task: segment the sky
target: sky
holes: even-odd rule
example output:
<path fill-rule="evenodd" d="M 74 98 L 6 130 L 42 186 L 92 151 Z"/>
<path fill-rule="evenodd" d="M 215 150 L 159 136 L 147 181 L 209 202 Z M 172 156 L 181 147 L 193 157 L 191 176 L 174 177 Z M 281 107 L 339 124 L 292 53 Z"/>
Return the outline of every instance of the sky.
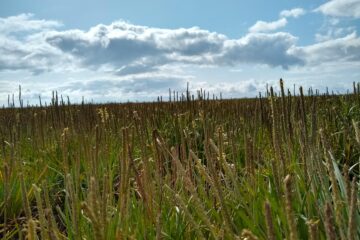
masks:
<path fill-rule="evenodd" d="M 185 90 L 188 82 L 193 93 L 200 89 L 228 98 L 253 97 L 266 90 L 266 86 L 278 87 L 279 78 L 283 78 L 288 88 L 309 87 L 323 91 L 327 87 L 337 93 L 342 93 L 352 89 L 352 82 L 360 82 L 360 0 L 280 0 L 274 1 L 246 0 L 196 0 L 137 0 L 127 1 L 111 0 L 99 1 L 91 0 L 63 1 L 47 0 L 0 0 L 0 105 L 7 104 L 9 94 L 17 94 L 20 84 L 24 101 L 36 105 L 40 96 L 45 101 L 49 101 L 53 90 L 64 96 L 69 96 L 72 102 L 80 102 L 84 97 L 87 101 L 102 102 L 152 101 L 161 95 L 167 98 L 169 89 L 181 92 Z"/>

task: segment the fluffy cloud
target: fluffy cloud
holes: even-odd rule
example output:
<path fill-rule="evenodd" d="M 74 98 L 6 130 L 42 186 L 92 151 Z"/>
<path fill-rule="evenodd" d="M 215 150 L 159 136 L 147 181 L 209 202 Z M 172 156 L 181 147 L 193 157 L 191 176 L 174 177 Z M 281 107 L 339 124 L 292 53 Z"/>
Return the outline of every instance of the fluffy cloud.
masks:
<path fill-rule="evenodd" d="M 294 50 L 294 54 L 306 60 L 308 65 L 330 62 L 360 62 L 360 39 L 355 32 L 353 33 L 341 38 L 333 39 L 312 45 L 304 47 L 299 47 Z"/>
<path fill-rule="evenodd" d="M 318 11 L 323 13 L 323 14 L 335 17 L 347 17 L 360 18 L 360 0 L 331 0 L 317 8 L 315 11 Z"/>
<path fill-rule="evenodd" d="M 297 39 L 289 33 L 284 33 L 280 32 L 275 34 L 255 33 L 250 34 L 238 40 L 232 40 L 225 43 L 225 51 L 219 62 L 230 65 L 238 63 L 263 63 L 273 67 L 280 66 L 286 69 L 291 66 L 298 65 L 303 65 L 303 60 L 290 52 L 294 48 Z"/>
<path fill-rule="evenodd" d="M 270 22 L 262 21 L 257 21 L 254 25 L 249 28 L 249 32 L 269 32 L 277 30 L 286 26 L 288 22 L 287 23 L 287 18 L 290 17 L 297 18 L 300 16 L 305 14 L 306 12 L 304 9 L 300 8 L 295 8 L 293 9 L 280 11 L 280 17 L 278 20 Z"/>
<path fill-rule="evenodd" d="M 0 18 L 0 33 L 4 34 L 5 33 L 12 33 L 17 32 L 32 31 L 47 30 L 56 28 L 62 26 L 61 22 L 56 21 L 46 20 L 42 20 L 34 19 L 34 15 L 32 14 L 26 13 L 28 14 L 21 14 L 16 16 L 12 16 L 5 18 Z"/>
<path fill-rule="evenodd" d="M 266 64 L 270 66 L 281 66 L 285 68 L 291 65 L 299 64 L 303 62 L 295 56 L 291 56 L 288 50 L 295 46 L 296 38 L 286 33 L 275 33 L 271 34 L 251 33 L 240 39 L 229 39 L 224 35 L 200 29 L 196 27 L 187 29 L 161 29 L 135 25 L 124 22 L 116 22 L 109 25 L 99 25 L 92 28 L 88 31 L 73 30 L 49 33 L 45 40 L 52 46 L 79 59 L 83 66 L 91 66 L 97 68 L 101 66 L 114 67 L 119 75 L 133 74 L 148 71 L 155 71 L 160 67 L 167 64 L 178 63 L 197 65 L 212 65 L 219 66 L 245 63 Z"/>
<path fill-rule="evenodd" d="M 11 38 L 5 37 L 0 35 L 0 70 L 19 70 L 26 69 L 34 74 L 38 74 L 47 71 L 51 71 L 55 69 L 57 65 L 62 61 L 60 60 L 66 57 L 66 56 L 56 49 L 43 42 L 31 41 L 21 41 Z"/>
<path fill-rule="evenodd" d="M 298 17 L 303 15 L 307 12 L 304 9 L 300 8 L 293 8 L 295 9 L 288 10 L 284 10 L 280 13 L 280 17 L 286 18 L 287 17 L 291 17 L 298 18 Z"/>
<path fill-rule="evenodd" d="M 282 18 L 280 19 L 272 22 L 258 21 L 252 26 L 249 29 L 250 32 L 267 32 L 274 31 L 287 25 L 287 21 L 286 18 Z"/>
<path fill-rule="evenodd" d="M 159 62 L 172 60 L 189 61 L 199 62 L 205 59 L 207 54 L 212 54 L 220 51 L 223 43 L 226 38 L 222 35 L 197 28 L 181 29 L 160 29 L 134 25 L 121 21 L 106 25 L 99 25 L 92 28 L 86 32 L 78 30 L 72 30 L 60 32 L 54 32 L 48 35 L 46 39 L 49 44 L 63 51 L 71 54 L 77 57 L 83 61 L 85 65 L 99 65 L 109 63 L 119 66 L 121 66 L 138 61 L 147 61 L 150 57 L 152 62 Z M 198 60 L 193 60 L 193 57 L 198 57 Z"/>
<path fill-rule="evenodd" d="M 328 41 L 329 40 L 341 38 L 351 33 L 355 32 L 355 27 L 351 26 L 352 27 L 345 27 L 327 26 L 325 29 L 325 31 L 321 32 L 315 34 L 315 40 L 318 42 Z"/>
<path fill-rule="evenodd" d="M 336 52 L 338 57 L 345 61 L 357 61 L 359 53 L 357 49 L 358 38 L 355 33 L 342 38 L 334 34 L 332 39 L 319 37 L 323 42 L 307 46 L 297 46 L 297 38 L 289 33 L 280 32 L 272 33 L 259 33 L 258 31 L 274 30 L 287 23 L 285 18 L 270 23 L 258 22 L 250 28 L 251 32 L 238 39 L 230 39 L 224 35 L 195 27 L 175 29 L 154 28 L 132 24 L 122 21 L 118 21 L 108 25 L 99 24 L 86 31 L 76 29 L 64 30 L 58 30 L 61 24 L 55 21 L 37 20 L 30 14 L 23 14 L 14 17 L 0 18 L 0 70 L 27 70 L 35 74 L 47 71 L 65 71 L 75 69 L 90 69 L 94 71 L 103 71 L 118 76 L 139 75 L 149 73 L 170 73 L 168 68 L 165 72 L 166 66 L 185 64 L 195 66 L 233 66 L 241 64 L 260 64 L 287 69 L 292 66 L 301 66 L 307 63 L 319 64 L 323 61 L 336 61 L 336 58 L 326 57 L 331 52 Z M 281 12 L 281 15 L 297 17 L 303 10 L 293 9 Z M 26 31 L 26 34 L 17 34 L 13 31 Z M 14 28 L 19 25 L 23 27 Z"/>
<path fill-rule="evenodd" d="M 38 74 L 47 71 L 53 71 L 61 63 L 67 62 L 71 56 L 65 54 L 61 51 L 49 45 L 44 38 L 45 34 L 63 25 L 56 21 L 40 20 L 34 19 L 33 14 L 19 14 L 21 15 L 4 18 L 0 18 L 0 70 L 19 70 L 26 69 L 34 74 Z"/>

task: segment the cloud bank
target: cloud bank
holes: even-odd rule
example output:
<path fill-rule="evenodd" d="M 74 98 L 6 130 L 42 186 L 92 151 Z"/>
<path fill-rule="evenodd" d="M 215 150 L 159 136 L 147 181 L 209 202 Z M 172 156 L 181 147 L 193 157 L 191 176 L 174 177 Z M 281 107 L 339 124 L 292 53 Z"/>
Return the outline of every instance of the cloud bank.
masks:
<path fill-rule="evenodd" d="M 22 14 L 14 17 L 0 18 L 0 70 L 14 70 L 25 69 L 35 74 L 50 71 L 61 71 L 79 68 L 110 72 L 117 76 L 121 76 L 160 72 L 165 66 L 180 64 L 196 66 L 233 66 L 241 64 L 258 64 L 287 69 L 293 66 L 303 66 L 308 63 L 315 64 L 320 64 L 324 61 L 336 60 L 326 56 L 334 52 L 345 61 L 358 61 L 358 48 L 359 38 L 355 32 L 345 38 L 333 39 L 309 46 L 297 46 L 297 37 L 285 32 L 266 33 L 266 31 L 273 31 L 287 23 L 285 18 L 270 23 L 258 22 L 250 28 L 251 32 L 238 39 L 231 39 L 224 35 L 216 32 L 212 32 L 197 27 L 173 29 L 155 28 L 133 24 L 123 21 L 117 21 L 108 25 L 100 24 L 93 27 L 86 31 L 77 29 L 59 30 L 61 23 L 55 21 L 37 20 L 30 14 Z M 301 10 L 293 9 L 281 13 L 285 16 L 299 16 Z M 28 33 L 18 34 L 25 31 Z"/>
<path fill-rule="evenodd" d="M 33 14 L 23 14 L 0 19 L 0 81 L 5 83 L 5 74 L 20 72 L 24 76 L 39 77 L 46 74 L 73 74 L 82 71 L 94 76 L 86 80 L 74 78 L 63 82 L 57 78 L 54 88 L 70 94 L 76 92 L 80 94 L 87 93 L 91 97 L 112 96 L 116 97 L 119 93 L 125 96 L 135 96 L 144 95 L 153 97 L 167 92 L 168 88 L 179 89 L 189 81 L 195 87 L 202 87 L 201 80 L 182 70 L 187 67 L 198 68 L 235 68 L 247 66 L 256 66 L 282 70 L 303 69 L 326 65 L 336 66 L 337 64 L 354 66 L 360 64 L 360 39 L 354 29 L 344 30 L 340 33 L 332 33 L 322 36 L 317 36 L 319 42 L 304 46 L 298 45 L 298 38 L 290 33 L 277 31 L 288 23 L 287 19 L 299 17 L 307 12 L 301 7 L 280 12 L 280 19 L 273 22 L 258 21 L 250 28 L 248 33 L 238 38 L 231 38 L 223 34 L 196 27 L 172 29 L 158 28 L 134 24 L 120 20 L 107 25 L 99 24 L 87 30 L 73 29 L 65 29 L 61 22 L 52 20 L 38 19 Z M 258 85 L 248 81 L 244 84 L 227 83 L 219 84 L 207 84 L 207 89 L 224 92 L 231 96 L 258 91 Z M 335 9 L 350 17 L 357 17 L 358 11 L 342 10 L 343 3 L 333 0 L 319 7 L 319 11 L 327 15 L 337 15 Z M 350 3 L 354 10 L 358 1 L 343 0 Z M 10 80 L 6 80 L 8 85 Z"/>

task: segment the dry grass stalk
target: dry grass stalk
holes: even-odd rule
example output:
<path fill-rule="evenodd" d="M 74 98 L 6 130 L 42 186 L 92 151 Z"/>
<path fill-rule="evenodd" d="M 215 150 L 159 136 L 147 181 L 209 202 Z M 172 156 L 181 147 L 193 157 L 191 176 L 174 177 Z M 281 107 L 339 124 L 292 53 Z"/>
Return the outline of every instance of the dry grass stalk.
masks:
<path fill-rule="evenodd" d="M 101 195 L 101 202 L 100 204 L 102 216 L 102 221 L 104 224 L 104 229 L 106 229 L 108 224 L 109 219 L 108 218 L 108 213 L 109 199 L 110 198 L 109 195 L 110 195 L 109 190 L 109 178 L 107 174 L 104 174 L 103 177 L 103 183 Z"/>
<path fill-rule="evenodd" d="M 267 200 L 264 205 L 265 215 L 266 224 L 267 230 L 267 236 L 268 240 L 275 240 L 276 238 L 275 233 L 275 229 L 273 223 L 271 209 L 270 203 Z"/>
<path fill-rule="evenodd" d="M 26 217 L 29 221 L 32 217 L 32 215 L 28 198 L 26 189 L 25 184 L 23 173 L 21 173 L 19 174 L 20 180 L 21 192 L 22 196 L 22 200 Z"/>
<path fill-rule="evenodd" d="M 59 239 L 58 235 L 59 231 L 55 218 L 49 196 L 48 189 L 49 189 L 45 181 L 43 181 L 42 186 L 45 203 L 45 207 L 46 207 L 44 211 L 46 219 L 48 232 L 49 233 L 49 237 L 51 240 L 55 240 Z"/>
<path fill-rule="evenodd" d="M 77 195 L 75 192 L 75 190 L 74 183 L 70 174 L 67 174 L 66 177 L 66 191 L 69 205 L 71 213 L 71 217 L 73 224 L 73 232 L 75 239 L 78 235 L 79 231 L 79 212 Z"/>
<path fill-rule="evenodd" d="M 300 94 L 300 104 L 301 118 L 303 127 L 304 135 L 307 139 L 308 136 L 307 129 L 307 124 L 306 111 L 305 100 L 304 96 L 303 89 L 302 87 L 299 88 Z"/>
<path fill-rule="evenodd" d="M 9 166 L 5 158 L 3 166 L 4 184 L 4 195 L 3 214 L 3 220 L 5 230 L 7 227 L 7 220 L 8 216 L 7 211 L 8 213 L 7 206 L 8 208 L 8 203 L 10 196 L 9 191 L 10 193 L 10 176 L 11 174 Z M 1 175 L 1 171 L 0 173 Z M 1 214 L 1 210 L 0 212 Z"/>
<path fill-rule="evenodd" d="M 335 229 L 335 225 L 333 213 L 332 208 L 330 203 L 326 203 L 325 208 L 325 227 L 326 235 L 328 240 L 335 240 L 337 239 Z"/>
<path fill-rule="evenodd" d="M 273 89 L 271 86 L 270 91 L 271 96 L 270 99 L 271 114 L 272 122 L 272 136 L 273 144 L 275 152 L 275 155 L 277 159 L 277 163 L 281 163 L 278 166 L 280 165 L 281 167 L 282 168 L 278 169 L 281 174 L 280 178 L 284 176 L 286 171 L 286 165 L 285 160 L 282 154 L 281 148 L 281 144 L 279 130 L 278 121 L 279 123 L 277 108 L 276 103 L 276 99 L 274 95 Z"/>
<path fill-rule="evenodd" d="M 281 191 L 280 183 L 280 179 L 277 161 L 273 159 L 271 160 L 270 161 L 271 169 L 275 184 L 275 191 L 279 194 Z"/>
<path fill-rule="evenodd" d="M 343 205 L 338 184 L 335 173 L 333 162 L 334 157 L 329 145 L 324 135 L 324 133 L 322 129 L 321 128 L 320 133 L 321 139 L 323 143 L 325 152 L 325 157 L 327 165 L 329 175 L 332 187 L 332 195 L 335 208 L 335 220 L 339 227 L 341 236 L 341 239 L 345 239 L 345 235 L 343 231 L 344 223 L 342 212 Z"/>
<path fill-rule="evenodd" d="M 123 128 L 122 131 L 122 155 L 120 161 L 120 182 L 119 197 L 120 195 L 119 204 L 118 208 L 119 206 L 120 215 L 122 219 L 126 219 L 127 213 L 129 196 L 130 180 L 130 170 L 129 149 L 129 133 L 128 128 Z"/>
<path fill-rule="evenodd" d="M 38 238 L 37 239 L 36 228 L 36 223 L 33 219 L 29 219 L 27 223 L 27 230 L 26 239 L 29 240 L 37 240 Z"/>
<path fill-rule="evenodd" d="M 45 213 L 43 207 L 43 203 L 41 195 L 41 189 L 34 184 L 33 183 L 34 192 L 36 200 L 37 205 L 37 209 L 39 217 L 40 225 L 40 229 L 41 239 L 47 239 L 48 237 L 47 231 L 45 227 L 47 225 Z"/>
<path fill-rule="evenodd" d="M 285 200 L 286 206 L 285 204 L 286 215 L 289 227 L 290 235 L 290 240 L 297 240 L 298 238 L 297 234 L 296 221 L 293 211 L 292 204 L 292 185 L 291 176 L 289 175 L 287 175 L 284 180 L 285 192 Z"/>
<path fill-rule="evenodd" d="M 281 78 L 280 81 L 281 99 L 282 107 L 281 105 L 282 112 L 281 110 L 282 116 L 281 115 L 282 126 L 282 130 L 284 139 L 286 139 L 289 143 L 289 140 L 285 138 L 287 138 L 287 137 L 286 133 L 288 129 L 287 128 L 286 121 L 287 123 L 288 113 L 286 103 L 286 99 L 284 86 L 284 82 Z"/>
<path fill-rule="evenodd" d="M 163 192 L 164 182 L 164 178 L 165 172 L 164 167 L 164 161 L 165 163 L 164 156 L 163 151 L 162 151 L 165 147 L 164 141 L 162 141 L 162 139 L 158 131 L 154 130 L 152 135 L 154 152 L 155 152 L 156 172 L 156 178 L 158 190 L 158 204 L 156 218 L 156 238 L 157 240 L 162 239 L 163 236 L 162 231 L 162 206 L 164 194 Z"/>
<path fill-rule="evenodd" d="M 315 221 L 313 220 L 311 220 L 307 222 L 308 228 L 309 233 L 308 231 L 309 238 L 311 240 L 317 240 L 319 239 L 318 226 L 319 220 Z"/>
<path fill-rule="evenodd" d="M 57 227 L 52 210 L 53 209 L 46 208 L 44 212 L 47 220 L 47 226 L 49 237 L 50 240 L 59 240 L 59 232 L 57 228 Z"/>
<path fill-rule="evenodd" d="M 358 125 L 358 124 L 353 118 L 352 122 L 355 132 L 355 138 L 356 142 L 360 145 L 360 131 Z"/>
<path fill-rule="evenodd" d="M 347 236 L 349 240 L 355 240 L 359 238 L 356 238 L 357 232 L 357 226 L 358 226 L 356 214 L 357 212 L 357 200 L 358 190 L 356 180 L 357 179 L 353 178 L 351 186 L 351 197 L 349 215 L 348 227 Z"/>
<path fill-rule="evenodd" d="M 343 167 L 343 174 L 345 183 L 346 191 L 346 196 L 345 196 L 347 200 L 349 205 L 350 205 L 351 201 L 351 185 L 349 173 L 349 168 L 348 164 L 345 163 Z"/>

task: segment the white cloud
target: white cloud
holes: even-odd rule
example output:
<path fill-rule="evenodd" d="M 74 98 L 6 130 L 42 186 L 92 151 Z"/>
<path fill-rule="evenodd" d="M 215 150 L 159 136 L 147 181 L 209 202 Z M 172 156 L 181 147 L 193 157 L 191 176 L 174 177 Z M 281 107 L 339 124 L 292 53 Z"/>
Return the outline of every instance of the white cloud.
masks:
<path fill-rule="evenodd" d="M 240 39 L 236 40 L 230 40 L 225 43 L 225 50 L 223 54 L 219 59 L 222 64 L 232 65 L 242 63 L 262 63 L 273 67 L 280 66 L 285 69 L 295 65 L 303 65 L 303 60 L 299 58 L 295 55 L 291 54 L 291 49 L 295 47 L 297 38 L 288 33 L 279 32 L 270 34 L 262 33 L 251 33 Z"/>
<path fill-rule="evenodd" d="M 306 46 L 297 46 L 297 37 L 285 32 L 268 33 L 263 31 L 276 30 L 280 24 L 265 23 L 264 27 L 258 27 L 262 32 L 253 31 L 237 39 L 196 27 L 174 29 L 156 28 L 131 24 L 120 20 L 108 25 L 97 25 L 87 30 L 72 29 L 64 30 L 60 29 L 61 24 L 55 21 L 38 20 L 31 15 L 22 15 L 0 19 L 0 86 L 6 81 L 7 87 L 10 83 L 8 79 L 14 79 L 15 90 L 20 82 L 28 81 L 26 88 L 37 88 L 28 92 L 36 99 L 37 94 L 44 93 L 58 89 L 71 96 L 85 96 L 96 99 L 118 99 L 119 93 L 123 96 L 122 100 L 131 99 L 135 100 L 140 96 L 148 96 L 152 99 L 159 95 L 167 95 L 168 88 L 177 89 L 185 87 L 188 80 L 196 87 L 200 86 L 197 79 L 184 70 L 186 66 L 195 69 L 191 74 L 196 75 L 197 69 L 205 67 L 220 68 L 240 68 L 245 70 L 238 75 L 247 74 L 249 65 L 262 66 L 282 73 L 284 69 L 303 69 L 313 66 L 331 65 L 336 67 L 338 63 L 349 66 L 360 63 L 360 40 L 356 33 L 349 34 L 349 29 L 342 29 L 337 25 L 331 33 L 323 32 L 318 37 L 321 42 Z M 222 92 L 228 96 L 237 96 L 258 91 L 260 85 L 249 82 L 243 83 L 228 83 L 225 78 L 222 84 L 211 84 L 204 87 L 217 93 Z M 33 77 L 28 73 L 39 74 Z M 32 82 L 40 83 L 36 87 Z M 252 78 L 249 74 L 246 79 Z"/>
<path fill-rule="evenodd" d="M 32 14 L 26 13 L 28 14 L 22 14 L 5 18 L 0 18 L 0 34 L 7 34 L 16 32 L 29 31 L 37 31 L 41 30 L 42 31 L 56 28 L 62 26 L 61 22 L 49 20 L 42 20 L 34 19 L 34 15 Z"/>
<path fill-rule="evenodd" d="M 111 73 L 115 76 L 140 75 L 138 74 L 169 72 L 169 68 L 165 70 L 164 66 L 183 64 L 195 66 L 235 66 L 241 64 L 260 64 L 287 69 L 292 66 L 301 66 L 306 63 L 319 64 L 323 61 L 336 61 L 336 59 L 327 56 L 330 51 L 336 51 L 345 61 L 356 61 L 360 55 L 357 46 L 358 38 L 355 33 L 341 38 L 349 32 L 339 29 L 327 35 L 317 35 L 321 43 L 307 46 L 297 46 L 297 38 L 289 33 L 282 32 L 270 33 L 258 33 L 257 30 L 275 29 L 284 23 L 275 23 L 285 19 L 271 23 L 267 23 L 263 26 L 258 22 L 253 27 L 253 31 L 238 39 L 230 39 L 224 35 L 195 27 L 175 29 L 153 28 L 145 26 L 131 24 L 123 21 L 118 21 L 108 25 L 99 24 L 86 31 L 77 29 L 63 30 L 56 30 L 60 25 L 54 21 L 38 20 L 34 19 L 32 15 L 23 15 L 1 19 L 0 34 L 0 71 L 26 69 L 35 74 L 48 71 L 67 71 L 81 68 Z M 29 32 L 20 36 L 9 34 L 9 26 L 13 26 L 15 22 L 23 22 L 24 26 L 29 26 L 34 23 L 33 27 L 25 27 Z M 322 59 L 316 63 L 315 59 Z M 40 29 L 39 25 L 45 27 Z"/>
<path fill-rule="evenodd" d="M 300 8 L 296 8 L 289 10 L 285 10 L 281 11 L 280 16 L 280 17 L 284 17 L 284 18 L 288 17 L 292 17 L 297 18 L 305 14 L 307 12 L 304 9 Z"/>
<path fill-rule="evenodd" d="M 282 18 L 280 19 L 272 22 L 258 21 L 252 26 L 249 29 L 250 32 L 267 32 L 274 31 L 287 25 L 287 21 L 286 18 Z"/>
<path fill-rule="evenodd" d="M 62 62 L 65 63 L 67 58 L 71 58 L 71 56 L 68 56 L 57 49 L 50 46 L 43 41 L 31 41 L 15 39 L 0 35 L 0 70 L 17 70 L 26 69 L 34 74 L 38 74 L 45 71 L 56 71 L 56 66 L 59 66 Z"/>
<path fill-rule="evenodd" d="M 332 62 L 360 62 L 360 38 L 354 32 L 344 37 L 333 39 L 315 44 L 303 47 L 299 47 L 294 50 L 294 54 L 306 60 L 307 64 L 310 65 L 314 64 L 318 65 L 323 63 Z"/>
<path fill-rule="evenodd" d="M 315 35 L 315 39 L 317 42 L 321 42 L 339 38 L 341 38 L 351 33 L 355 32 L 355 27 L 340 27 L 328 26 L 325 32 L 316 33 Z"/>
<path fill-rule="evenodd" d="M 325 15 L 327 15 L 335 17 L 347 17 L 360 18 L 360 0 L 331 0 L 322 5 L 316 9 L 314 10 L 320 12 L 321 12 Z"/>
<path fill-rule="evenodd" d="M 16 16 L 11 16 L 7 18 L 0 18 L 0 70 L 14 70 L 27 69 L 34 74 L 38 74 L 47 71 L 52 71 L 61 63 L 67 62 L 71 57 L 51 46 L 45 41 L 44 35 L 63 25 L 60 22 L 48 20 L 36 20 L 32 14 L 21 14 Z"/>
<path fill-rule="evenodd" d="M 335 39 L 342 38 L 354 32 L 356 32 L 356 27 L 346 23 L 346 21 L 341 21 L 341 18 L 329 17 L 325 17 L 321 26 L 315 35 L 315 41 L 317 42 L 321 42 L 330 40 Z"/>
<path fill-rule="evenodd" d="M 72 30 L 49 33 L 46 38 L 47 43 L 63 51 L 70 54 L 82 61 L 83 65 L 88 66 L 97 66 L 105 64 L 109 64 L 121 68 L 128 65 L 143 65 L 144 63 L 157 65 L 161 65 L 170 62 L 186 62 L 198 64 L 211 61 L 211 55 L 217 52 L 220 52 L 226 37 L 222 35 L 197 28 L 181 29 L 165 29 L 151 28 L 144 26 L 134 25 L 121 21 L 106 25 L 98 25 L 92 28 L 88 31 Z"/>
<path fill-rule="evenodd" d="M 300 16 L 305 14 L 306 12 L 304 9 L 300 8 L 295 8 L 293 9 L 280 11 L 280 17 L 278 20 L 270 22 L 262 21 L 257 21 L 254 25 L 249 28 L 249 32 L 269 32 L 277 30 L 286 26 L 288 22 L 287 23 L 287 18 L 290 17 L 297 18 Z"/>
<path fill-rule="evenodd" d="M 240 63 L 266 64 L 270 66 L 281 66 L 286 68 L 291 65 L 302 64 L 302 61 L 295 56 L 291 56 L 287 51 L 296 44 L 296 38 L 287 33 L 275 33 L 271 34 L 251 33 L 239 39 L 229 39 L 224 35 L 198 28 L 178 29 L 161 29 L 129 24 L 121 21 L 106 25 L 99 25 L 92 28 L 88 31 L 72 30 L 48 33 L 45 40 L 52 46 L 80 60 L 83 66 L 97 68 L 104 65 L 111 66 L 121 75 L 145 71 L 155 71 L 161 66 L 169 64 L 180 63 L 195 65 L 211 65 L 220 66 L 227 65 L 231 66 Z"/>

